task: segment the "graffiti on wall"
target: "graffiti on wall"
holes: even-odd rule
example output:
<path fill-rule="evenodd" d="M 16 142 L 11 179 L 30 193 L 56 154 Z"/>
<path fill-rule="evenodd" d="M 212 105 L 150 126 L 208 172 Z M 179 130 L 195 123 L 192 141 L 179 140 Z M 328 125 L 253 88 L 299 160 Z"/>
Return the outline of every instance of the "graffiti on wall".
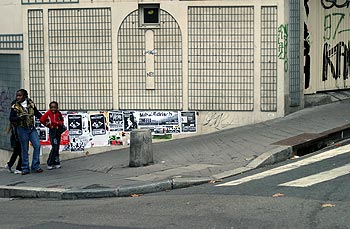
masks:
<path fill-rule="evenodd" d="M 310 84 L 310 66 L 311 62 L 310 51 L 310 36 L 307 25 L 308 24 L 304 23 L 304 56 L 305 60 L 304 65 L 304 77 L 305 89 L 309 88 Z"/>
<path fill-rule="evenodd" d="M 13 91 L 6 87 L 0 87 L 0 110 L 1 114 L 3 112 L 8 113 L 9 111 L 10 106 L 11 102 L 15 99 Z"/>
<path fill-rule="evenodd" d="M 350 14 L 338 13 L 331 13 L 333 14 L 329 14 L 325 15 L 324 20 L 324 37 L 323 35 L 324 40 L 326 40 L 335 39 L 337 35 L 347 32 L 350 33 L 350 24 L 348 23 L 350 19 Z M 336 26 L 331 26 L 334 25 Z"/>
<path fill-rule="evenodd" d="M 332 41 L 337 38 L 341 34 L 346 33 L 350 33 L 350 25 L 348 22 L 350 19 L 350 14 L 347 14 L 339 12 L 334 12 L 324 16 L 324 33 L 323 37 L 324 41 L 323 50 L 323 62 L 322 77 L 322 81 L 326 81 L 330 78 L 329 75 L 330 73 L 332 78 L 336 80 L 341 78 L 344 80 L 348 79 L 349 74 L 350 62 L 350 41 L 338 40 L 335 45 L 331 45 Z M 325 9 L 329 9 L 334 7 L 339 8 L 349 7 L 350 1 L 322 1 L 323 7 L 325 2 L 332 3 L 328 5 Z"/>
<path fill-rule="evenodd" d="M 330 9 L 334 7 L 339 8 L 349 8 L 350 4 L 350 0 L 321 0 L 321 5 L 322 5 L 324 9 Z"/>
<path fill-rule="evenodd" d="M 232 118 L 227 114 L 220 112 L 209 112 L 205 117 L 203 121 L 203 126 L 206 126 L 214 128 L 218 130 L 224 129 L 226 127 L 232 124 L 233 122 Z"/>
<path fill-rule="evenodd" d="M 288 54 L 287 50 L 288 46 L 288 25 L 285 25 L 283 24 L 278 27 L 278 58 L 282 60 L 284 60 L 284 71 L 287 72 L 288 70 Z"/>
<path fill-rule="evenodd" d="M 341 41 L 342 42 L 337 43 L 334 47 L 331 47 L 327 42 L 324 44 L 323 57 L 323 62 L 322 81 L 326 81 L 328 78 L 328 73 L 331 72 L 331 76 L 335 79 L 343 78 L 345 80 L 348 78 L 350 65 L 350 42 L 349 40 L 347 44 Z"/>

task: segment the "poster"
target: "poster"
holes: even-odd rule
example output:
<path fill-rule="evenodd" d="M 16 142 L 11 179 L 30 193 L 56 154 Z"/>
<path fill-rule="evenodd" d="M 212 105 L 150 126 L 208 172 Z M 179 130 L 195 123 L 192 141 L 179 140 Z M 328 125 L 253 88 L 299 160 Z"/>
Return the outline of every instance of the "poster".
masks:
<path fill-rule="evenodd" d="M 163 134 L 179 134 L 180 130 L 178 112 L 168 111 L 145 111 L 141 112 L 135 112 L 135 115 L 137 119 L 139 128 L 141 129 L 145 129 L 146 128 L 151 130 L 152 134 L 156 135 Z"/>
<path fill-rule="evenodd" d="M 92 145 L 92 141 L 93 137 L 89 129 L 89 123 L 88 114 L 86 113 L 78 113 L 74 114 L 68 114 L 68 126 L 67 124 L 69 135 L 69 146 L 65 149 L 72 151 L 83 151 L 87 148 L 90 148 Z"/>
<path fill-rule="evenodd" d="M 102 114 L 92 114 L 91 116 L 90 114 L 90 119 L 91 131 L 93 136 L 98 135 L 105 135 L 106 133 L 106 129 L 105 116 Z"/>
<path fill-rule="evenodd" d="M 181 132 L 186 133 L 194 133 L 197 131 L 196 126 L 196 116 L 195 112 L 180 112 L 181 126 Z"/>
<path fill-rule="evenodd" d="M 116 131 L 123 131 L 124 124 L 123 121 L 123 113 L 121 112 L 115 111 L 112 111 L 108 112 L 108 123 L 109 131 L 113 132 Z"/>
<path fill-rule="evenodd" d="M 109 143 L 108 134 L 107 136 L 106 119 L 107 113 L 103 112 L 104 113 L 99 112 L 101 113 L 93 113 L 89 114 L 90 127 L 92 138 L 91 146 L 93 147 L 96 146 L 107 146 Z"/>
<path fill-rule="evenodd" d="M 83 133 L 83 128 L 82 115 L 80 114 L 69 114 L 68 117 L 68 127 L 69 135 L 82 135 Z"/>
<path fill-rule="evenodd" d="M 133 129 L 137 129 L 137 125 L 138 127 L 135 116 L 135 112 L 131 111 L 125 111 L 127 112 L 123 112 L 124 127 L 124 131 L 129 131 L 129 132 L 133 130 Z"/>

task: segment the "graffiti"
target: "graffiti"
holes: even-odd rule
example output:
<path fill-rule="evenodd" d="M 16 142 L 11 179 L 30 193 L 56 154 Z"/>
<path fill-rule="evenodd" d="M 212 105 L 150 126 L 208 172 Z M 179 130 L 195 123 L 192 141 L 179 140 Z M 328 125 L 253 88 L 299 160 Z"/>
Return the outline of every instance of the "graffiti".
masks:
<path fill-rule="evenodd" d="M 154 75 L 154 72 L 147 72 L 146 75 L 148 77 L 154 77 L 155 73 Z"/>
<path fill-rule="evenodd" d="M 206 126 L 213 127 L 218 130 L 222 129 L 232 124 L 233 122 L 227 114 L 214 112 L 209 112 L 205 117 L 203 122 L 203 126 Z"/>
<path fill-rule="evenodd" d="M 309 14 L 309 5 L 308 4 L 309 0 L 304 0 L 304 5 L 307 18 Z"/>
<path fill-rule="evenodd" d="M 147 52 L 146 50 L 144 54 L 155 55 L 157 54 L 157 50 L 147 50 Z"/>
<path fill-rule="evenodd" d="M 348 78 L 350 65 L 350 42 L 349 40 L 347 46 L 344 42 L 340 42 L 332 48 L 330 48 L 330 46 L 327 42 L 324 44 L 323 57 L 323 62 L 322 81 L 326 81 L 328 79 L 328 75 L 329 69 L 331 73 L 333 78 L 336 79 L 343 77 L 344 81 Z"/>
<path fill-rule="evenodd" d="M 333 13 L 331 14 L 325 15 L 324 20 L 324 40 L 336 39 L 335 38 L 337 34 L 340 34 L 346 32 L 350 32 L 350 25 L 348 22 L 350 18 L 350 14 L 347 16 L 349 16 L 348 20 L 344 20 L 347 15 L 346 15 L 343 13 Z M 335 25 L 336 24 L 335 28 L 332 27 L 332 21 Z M 343 27 L 348 26 L 348 28 L 345 28 Z"/>
<path fill-rule="evenodd" d="M 7 88 L 0 88 L 0 112 L 9 112 L 10 107 L 11 103 L 15 98 L 14 93 L 9 90 L 11 89 Z"/>
<path fill-rule="evenodd" d="M 305 89 L 309 88 L 310 84 L 310 66 L 311 62 L 310 53 L 310 35 L 306 23 L 304 23 L 304 55 L 305 59 L 304 68 L 304 77 Z"/>
<path fill-rule="evenodd" d="M 284 60 L 284 71 L 287 72 L 288 70 L 288 55 L 287 51 L 288 43 L 288 25 L 280 25 L 278 28 L 278 58 Z"/>
<path fill-rule="evenodd" d="M 321 0 L 321 5 L 322 5 L 324 9 L 330 9 L 334 7 L 339 8 L 349 8 L 350 4 L 350 0 Z"/>

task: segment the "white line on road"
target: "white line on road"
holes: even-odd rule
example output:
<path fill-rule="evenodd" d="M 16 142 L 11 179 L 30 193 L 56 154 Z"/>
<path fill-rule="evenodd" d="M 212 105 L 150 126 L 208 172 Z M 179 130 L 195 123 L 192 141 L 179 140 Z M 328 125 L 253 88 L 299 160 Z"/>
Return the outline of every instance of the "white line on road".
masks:
<path fill-rule="evenodd" d="M 327 171 L 312 175 L 299 179 L 281 184 L 278 185 L 281 186 L 300 187 L 306 187 L 319 183 L 337 178 L 337 177 L 345 175 L 350 173 L 350 164 L 344 166 Z"/>
<path fill-rule="evenodd" d="M 250 181 L 264 178 L 270 176 L 285 172 L 291 170 L 299 168 L 299 167 L 307 165 L 323 160 L 340 155 L 346 153 L 350 151 L 350 144 L 321 153 L 315 155 L 301 160 L 296 162 L 292 163 L 282 166 L 266 171 L 256 174 L 232 181 L 221 184 L 215 185 L 218 186 L 233 186 L 241 184 Z"/>

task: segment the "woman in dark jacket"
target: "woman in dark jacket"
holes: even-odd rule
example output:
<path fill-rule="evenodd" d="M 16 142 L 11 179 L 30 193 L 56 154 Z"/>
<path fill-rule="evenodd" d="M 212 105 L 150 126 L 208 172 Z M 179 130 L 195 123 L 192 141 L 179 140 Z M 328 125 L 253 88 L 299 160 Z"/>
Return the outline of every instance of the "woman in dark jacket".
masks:
<path fill-rule="evenodd" d="M 33 101 L 28 98 L 28 92 L 24 89 L 19 89 L 16 94 L 16 100 L 12 102 L 10 116 L 10 122 L 14 124 L 16 127 L 17 132 L 19 141 L 21 145 L 22 167 L 22 175 L 30 174 L 29 159 L 28 155 L 29 147 L 29 142 L 31 142 L 34 148 L 31 167 L 31 171 L 39 173 L 44 172 L 40 167 L 40 141 L 39 136 L 35 127 L 34 126 L 34 116 L 39 119 L 42 115 L 37 109 Z"/>

